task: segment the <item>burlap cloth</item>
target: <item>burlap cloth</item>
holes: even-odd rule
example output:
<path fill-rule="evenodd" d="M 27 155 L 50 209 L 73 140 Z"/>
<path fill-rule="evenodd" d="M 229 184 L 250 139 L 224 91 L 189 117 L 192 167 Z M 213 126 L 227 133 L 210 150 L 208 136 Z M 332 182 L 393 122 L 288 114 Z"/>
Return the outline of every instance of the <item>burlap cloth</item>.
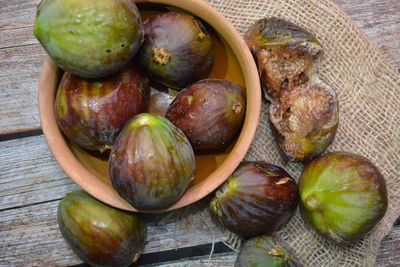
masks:
<path fill-rule="evenodd" d="M 381 240 L 391 231 L 394 222 L 400 213 L 400 76 L 392 66 L 382 58 L 376 49 L 342 11 L 329 0 L 208 0 L 209 4 L 218 10 L 243 34 L 255 20 L 268 16 L 274 16 L 286 19 L 303 27 L 313 33 L 321 43 L 325 53 L 318 73 L 332 85 L 338 96 L 340 108 L 340 119 L 338 131 L 333 143 L 327 150 L 332 151 L 347 151 L 357 153 L 366 157 L 376 164 L 386 179 L 389 196 L 389 206 L 384 219 L 362 240 L 344 248 L 339 247 L 321 238 L 306 225 L 297 212 L 287 225 L 277 234 L 290 244 L 304 264 L 308 266 L 374 266 Z M 278 151 L 268 123 L 268 104 L 265 100 L 262 105 L 262 115 L 254 141 L 246 157 L 247 160 L 262 160 L 282 166 L 297 179 L 302 169 L 302 165 L 285 164 Z"/>

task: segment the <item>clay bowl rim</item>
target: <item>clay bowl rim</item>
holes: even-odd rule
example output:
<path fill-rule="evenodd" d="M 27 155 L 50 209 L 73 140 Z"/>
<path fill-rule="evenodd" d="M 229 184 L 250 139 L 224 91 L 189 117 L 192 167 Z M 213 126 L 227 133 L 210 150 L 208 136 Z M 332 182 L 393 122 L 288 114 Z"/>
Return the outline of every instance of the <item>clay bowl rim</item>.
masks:
<path fill-rule="evenodd" d="M 136 3 L 147 3 L 173 6 L 187 11 L 201 18 L 214 28 L 219 35 L 229 44 L 237 59 L 243 75 L 246 89 L 246 96 L 247 106 L 244 124 L 241 132 L 233 148 L 222 164 L 204 180 L 188 189 L 174 204 L 164 209 L 151 212 L 161 212 L 178 209 L 198 201 L 212 192 L 226 180 L 239 164 L 246 154 L 253 140 L 259 120 L 261 107 L 261 91 L 256 64 L 250 51 L 242 37 L 232 25 L 221 14 L 208 4 L 200 0 L 137 0 Z M 42 68 L 39 81 L 39 90 L 38 97 L 41 126 L 48 145 L 58 163 L 70 178 L 84 190 L 94 197 L 103 202 L 114 207 L 130 211 L 137 211 L 126 201 L 120 197 L 110 184 L 98 178 L 86 168 L 84 164 L 80 162 L 71 150 L 58 127 L 55 119 L 54 104 L 57 80 L 59 70 L 50 57 L 46 55 Z"/>

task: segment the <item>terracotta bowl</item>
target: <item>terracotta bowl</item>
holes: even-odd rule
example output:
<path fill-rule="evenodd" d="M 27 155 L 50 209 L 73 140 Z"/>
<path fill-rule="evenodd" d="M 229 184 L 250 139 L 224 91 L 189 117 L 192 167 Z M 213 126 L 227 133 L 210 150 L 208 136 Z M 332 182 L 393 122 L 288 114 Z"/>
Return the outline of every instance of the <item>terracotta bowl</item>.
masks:
<path fill-rule="evenodd" d="M 226 180 L 229 175 L 233 172 L 245 155 L 253 139 L 259 119 L 261 102 L 261 92 L 256 65 L 248 48 L 238 32 L 234 28 L 220 13 L 207 4 L 200 0 L 142 0 L 136 1 L 143 17 L 162 12 L 164 8 L 175 10 L 177 8 L 189 12 L 205 21 L 212 28 L 211 33 L 214 40 L 215 57 L 213 69 L 209 76 L 215 78 L 220 78 L 232 81 L 245 88 L 247 105 L 245 120 L 241 133 L 235 142 L 226 152 L 218 154 L 196 156 L 197 169 L 194 180 L 181 198 L 171 206 L 159 211 L 173 210 L 193 203 L 204 197 L 213 191 Z M 39 104 L 41 123 L 44 134 L 50 148 L 59 164 L 68 175 L 83 189 L 96 198 L 114 207 L 132 211 L 136 211 L 130 204 L 120 197 L 113 188 L 109 179 L 107 159 L 103 159 L 96 157 L 68 141 L 63 135 L 58 127 L 55 119 L 54 104 L 60 71 L 50 58 L 46 57 L 41 72 L 39 86 Z"/>

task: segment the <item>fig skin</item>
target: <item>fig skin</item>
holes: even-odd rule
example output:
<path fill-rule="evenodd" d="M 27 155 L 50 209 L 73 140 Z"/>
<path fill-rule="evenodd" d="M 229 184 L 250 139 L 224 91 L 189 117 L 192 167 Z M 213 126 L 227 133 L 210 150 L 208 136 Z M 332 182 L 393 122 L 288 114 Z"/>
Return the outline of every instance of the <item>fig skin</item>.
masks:
<path fill-rule="evenodd" d="M 335 92 L 327 83 L 315 76 L 310 80 L 303 84 L 285 91 L 282 94 L 277 100 L 270 105 L 270 119 L 274 135 L 278 145 L 285 157 L 291 161 L 307 162 L 323 153 L 333 140 L 336 133 L 339 121 L 339 104 Z"/>
<path fill-rule="evenodd" d="M 34 28 L 34 34 L 48 54 L 60 68 L 68 72 L 84 78 L 98 78 L 107 76 L 116 72 L 129 62 L 138 51 L 143 40 L 143 31 L 139 12 L 134 1 L 128 0 L 42 0 L 38 6 Z"/>
<path fill-rule="evenodd" d="M 143 22 L 143 26 L 145 35 L 145 39 L 138 54 L 138 59 L 142 67 L 151 79 L 171 88 L 181 89 L 191 83 L 206 77 L 210 71 L 213 63 L 213 48 L 212 41 L 206 29 L 199 20 L 189 15 L 175 12 L 168 12 L 152 16 Z"/>
<path fill-rule="evenodd" d="M 127 121 L 134 116 L 140 113 L 147 111 L 149 105 L 150 91 L 149 80 L 136 67 L 129 65 L 117 74 L 103 78 L 87 80 L 65 72 L 58 88 L 55 104 L 56 120 L 60 128 L 69 140 L 74 142 L 86 150 L 105 152 L 109 151 L 115 140 Z"/>
<path fill-rule="evenodd" d="M 299 267 L 303 265 L 300 262 L 294 255 L 286 243 L 274 236 L 263 235 L 265 236 L 258 236 L 245 241 L 241 248 L 235 263 L 234 267 Z"/>
<path fill-rule="evenodd" d="M 304 170 L 299 181 L 299 192 L 301 200 L 300 210 L 303 217 L 316 231 L 324 237 L 340 244 L 360 239 L 376 225 L 383 217 L 387 209 L 387 201 L 388 203 L 386 184 L 383 176 L 370 160 L 355 154 L 344 152 L 331 152 L 313 160 Z"/>
<path fill-rule="evenodd" d="M 258 20 L 250 27 L 245 37 L 246 42 L 256 59 L 261 80 L 262 87 L 268 99 L 272 100 L 277 98 L 288 88 L 299 85 L 307 81 L 310 77 L 314 75 L 322 57 L 323 51 L 321 46 L 315 37 L 304 29 L 290 22 L 277 18 L 273 17 Z"/>
<path fill-rule="evenodd" d="M 143 219 L 137 214 L 113 208 L 95 199 L 83 191 L 74 191 L 66 195 L 60 202 L 58 208 L 58 222 L 61 233 L 69 245 L 81 260 L 93 266 L 127 266 L 138 259 L 143 251 L 147 234 L 147 228 Z"/>
<path fill-rule="evenodd" d="M 239 86 L 229 81 L 218 79 L 204 79 L 190 85 L 179 93 L 171 103 L 166 113 L 166 117 L 175 125 L 182 130 L 189 140 L 195 152 L 214 152 L 223 150 L 230 145 L 239 132 L 244 120 L 246 105 L 245 95 Z"/>
<path fill-rule="evenodd" d="M 109 173 L 112 184 L 121 197 L 128 201 L 133 207 L 139 210 L 156 210 L 164 208 L 175 202 L 184 192 L 194 177 L 195 165 L 195 159 L 193 150 L 185 135 L 175 126 L 164 117 L 152 114 L 142 113 L 132 118 L 126 125 L 117 139 L 109 158 Z"/>
<path fill-rule="evenodd" d="M 244 238 L 270 233 L 277 230 L 290 219 L 296 209 L 298 200 L 297 191 L 297 185 L 294 179 L 282 168 L 263 162 L 242 162 L 234 172 L 218 190 L 210 205 L 211 210 L 217 217 L 228 229 Z"/>

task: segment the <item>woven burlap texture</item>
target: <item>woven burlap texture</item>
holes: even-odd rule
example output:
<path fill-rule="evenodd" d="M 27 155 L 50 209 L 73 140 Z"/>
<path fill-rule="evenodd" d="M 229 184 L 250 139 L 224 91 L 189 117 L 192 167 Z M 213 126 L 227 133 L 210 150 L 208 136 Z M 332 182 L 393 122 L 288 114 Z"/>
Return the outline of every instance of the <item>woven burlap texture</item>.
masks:
<path fill-rule="evenodd" d="M 370 159 L 380 169 L 386 180 L 389 197 L 389 205 L 386 215 L 374 229 L 360 241 L 343 248 L 323 239 L 308 227 L 297 212 L 287 225 L 277 234 L 290 244 L 298 256 L 306 266 L 373 266 L 375 261 L 381 240 L 391 231 L 393 223 L 400 214 L 400 76 L 392 66 L 384 60 L 380 54 L 362 33 L 338 7 L 329 1 L 325 0 L 208 0 L 207 2 L 223 14 L 242 35 L 257 19 L 274 16 L 285 19 L 301 26 L 313 33 L 321 43 L 324 49 L 324 55 L 318 74 L 332 85 L 338 96 L 340 108 L 340 123 L 335 139 L 327 151 L 347 151 L 362 155 Z M 263 101 L 260 121 L 254 141 L 246 157 L 247 160 L 263 160 L 283 167 L 291 174 L 298 179 L 303 166 L 298 164 L 283 162 L 272 135 L 268 121 L 268 102 Z"/>

